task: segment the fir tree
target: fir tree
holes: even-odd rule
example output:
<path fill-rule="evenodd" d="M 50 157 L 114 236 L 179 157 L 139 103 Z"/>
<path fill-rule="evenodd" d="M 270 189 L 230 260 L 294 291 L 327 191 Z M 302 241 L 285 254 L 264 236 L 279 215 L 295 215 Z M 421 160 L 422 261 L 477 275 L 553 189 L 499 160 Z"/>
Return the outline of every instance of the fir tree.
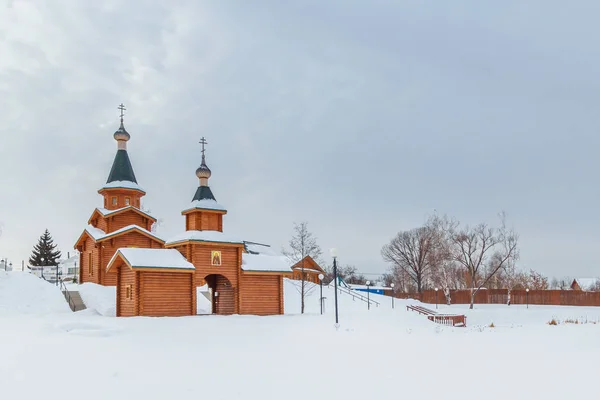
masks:
<path fill-rule="evenodd" d="M 29 260 L 29 264 L 32 266 L 54 266 L 58 265 L 58 261 L 61 256 L 61 252 L 56 249 L 57 245 L 54 244 L 51 236 L 47 228 L 44 233 L 40 238 L 38 242 L 34 247 L 32 254 Z"/>

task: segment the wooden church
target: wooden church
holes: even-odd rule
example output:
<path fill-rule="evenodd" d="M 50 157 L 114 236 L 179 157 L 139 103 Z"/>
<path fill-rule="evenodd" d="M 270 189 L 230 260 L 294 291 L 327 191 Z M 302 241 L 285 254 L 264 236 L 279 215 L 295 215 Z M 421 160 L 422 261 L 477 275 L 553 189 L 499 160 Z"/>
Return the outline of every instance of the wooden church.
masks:
<path fill-rule="evenodd" d="M 180 316 L 197 314 L 198 288 L 207 286 L 213 314 L 243 314 L 266 315 L 284 314 L 283 277 L 293 273 L 288 260 L 275 252 L 269 246 L 236 238 L 223 232 L 223 218 L 228 211 L 217 202 L 208 184 L 211 172 L 206 163 L 205 148 L 206 140 L 202 139 L 202 162 L 196 173 L 199 185 L 189 205 L 181 212 L 185 219 L 185 231 L 166 241 L 154 233 L 152 228 L 157 219 L 141 209 L 141 199 L 146 193 L 137 182 L 127 150 L 130 135 L 124 127 L 123 118 L 124 105 L 120 105 L 121 123 L 113 138 L 117 141 L 117 152 L 106 183 L 98 192 L 103 196 L 103 207 L 94 210 L 75 246 L 80 255 L 80 283 L 90 282 L 108 286 L 116 286 L 117 316 Z"/>

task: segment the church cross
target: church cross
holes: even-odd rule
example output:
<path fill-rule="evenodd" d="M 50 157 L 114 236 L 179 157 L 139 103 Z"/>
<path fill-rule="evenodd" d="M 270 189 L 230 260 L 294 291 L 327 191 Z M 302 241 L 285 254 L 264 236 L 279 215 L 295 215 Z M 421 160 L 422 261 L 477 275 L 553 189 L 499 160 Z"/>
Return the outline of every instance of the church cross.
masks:
<path fill-rule="evenodd" d="M 205 154 L 205 146 L 207 143 L 206 139 L 203 137 L 202 137 L 199 143 L 202 144 L 202 154 L 203 158 Z"/>
<path fill-rule="evenodd" d="M 120 111 L 120 117 L 122 123 L 123 121 L 124 112 L 126 109 L 123 103 L 121 103 L 118 107 L 118 108 Z"/>

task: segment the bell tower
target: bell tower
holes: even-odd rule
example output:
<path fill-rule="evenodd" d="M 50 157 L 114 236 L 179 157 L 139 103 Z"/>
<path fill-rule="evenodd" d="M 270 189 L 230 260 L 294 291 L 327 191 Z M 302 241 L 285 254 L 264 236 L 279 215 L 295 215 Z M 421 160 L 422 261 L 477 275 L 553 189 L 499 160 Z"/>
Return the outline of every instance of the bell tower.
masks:
<path fill-rule="evenodd" d="M 196 171 L 196 175 L 199 180 L 199 186 L 196 191 L 191 204 L 182 214 L 186 216 L 186 231 L 195 230 L 201 231 L 206 230 L 223 232 L 223 216 L 227 213 L 226 209 L 217 202 L 207 182 L 213 173 L 206 164 L 205 145 L 208 143 L 204 137 L 199 141 L 202 146 L 202 159 L 201 164 Z"/>
<path fill-rule="evenodd" d="M 146 194 L 138 184 L 133 169 L 127 150 L 127 143 L 131 138 L 124 126 L 124 112 L 127 108 L 121 103 L 118 108 L 120 111 L 120 126 L 113 136 L 117 143 L 117 152 L 106 183 L 98 192 L 104 197 L 104 208 L 110 210 L 114 210 L 130 206 L 135 207 L 139 209 L 141 205 L 141 198 Z"/>

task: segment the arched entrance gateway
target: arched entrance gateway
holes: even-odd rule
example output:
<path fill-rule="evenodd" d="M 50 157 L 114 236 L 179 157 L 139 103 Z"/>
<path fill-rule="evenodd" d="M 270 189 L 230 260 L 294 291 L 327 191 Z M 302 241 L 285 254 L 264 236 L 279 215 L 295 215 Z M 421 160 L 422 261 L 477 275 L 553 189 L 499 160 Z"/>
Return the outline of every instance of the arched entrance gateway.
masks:
<path fill-rule="evenodd" d="M 230 315 L 235 313 L 235 305 L 236 289 L 225 276 L 218 274 L 211 274 L 204 278 L 209 289 L 209 299 L 212 305 L 212 314 L 225 315 Z"/>

